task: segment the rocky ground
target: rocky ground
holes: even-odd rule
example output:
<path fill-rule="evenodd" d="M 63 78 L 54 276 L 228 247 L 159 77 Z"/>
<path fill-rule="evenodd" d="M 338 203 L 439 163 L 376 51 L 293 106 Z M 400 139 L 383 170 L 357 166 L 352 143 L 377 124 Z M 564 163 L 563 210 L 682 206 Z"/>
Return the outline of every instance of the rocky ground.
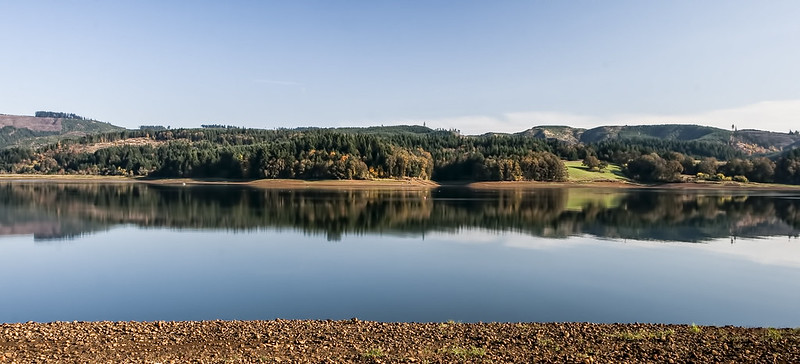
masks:
<path fill-rule="evenodd" d="M 452 362 L 497 363 L 800 363 L 800 329 L 777 329 L 638 324 L 532 323 L 389 323 L 353 321 L 286 321 L 124 322 L 94 322 L 1 324 L 0 329 L 0 363 L 347 363 L 448 363 Z"/>

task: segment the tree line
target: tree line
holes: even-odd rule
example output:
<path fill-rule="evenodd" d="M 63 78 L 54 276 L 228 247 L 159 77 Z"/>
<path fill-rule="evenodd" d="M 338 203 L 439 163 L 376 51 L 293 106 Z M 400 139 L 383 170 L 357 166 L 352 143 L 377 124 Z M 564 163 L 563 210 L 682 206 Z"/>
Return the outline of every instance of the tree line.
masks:
<path fill-rule="evenodd" d="M 165 177 L 207 177 L 240 179 L 263 178 L 338 179 L 409 178 L 451 180 L 519 180 L 558 181 L 566 179 L 566 169 L 552 142 L 520 137 L 497 138 L 493 139 L 464 137 L 450 131 L 433 131 L 425 134 L 397 132 L 384 134 L 376 133 L 365 134 L 331 129 L 288 129 L 270 130 L 212 128 L 161 130 L 143 129 L 91 135 L 74 142 L 66 141 L 41 148 L 35 151 L 17 148 L 0 151 L 0 169 L 7 172 L 20 173 L 71 173 Z M 111 143 L 132 138 L 144 138 L 149 143 L 114 145 L 91 152 L 82 151 L 84 146 L 96 143 Z"/>
<path fill-rule="evenodd" d="M 519 135 L 498 135 L 464 136 L 453 130 L 435 130 L 418 126 L 394 126 L 385 128 L 345 129 L 306 128 L 273 130 L 229 128 L 177 129 L 149 128 L 88 135 L 77 140 L 67 140 L 36 149 L 13 148 L 0 151 L 0 171 L 14 173 L 49 173 L 244 179 L 270 178 L 329 179 L 408 178 L 432 179 L 442 181 L 464 180 L 513 181 L 517 180 L 562 181 L 568 177 L 563 160 L 585 160 L 594 168 L 611 163 L 619 164 L 631 178 L 645 182 L 676 182 L 687 175 L 713 180 L 732 180 L 800 184 L 800 149 L 771 158 L 746 156 L 728 144 L 718 142 L 647 139 L 610 140 L 588 144 L 570 144 L 552 139 L 542 139 Z M 147 142 L 134 144 L 116 143 L 133 137 Z M 110 147 L 94 150 L 88 147 L 98 143 L 109 143 Z"/>

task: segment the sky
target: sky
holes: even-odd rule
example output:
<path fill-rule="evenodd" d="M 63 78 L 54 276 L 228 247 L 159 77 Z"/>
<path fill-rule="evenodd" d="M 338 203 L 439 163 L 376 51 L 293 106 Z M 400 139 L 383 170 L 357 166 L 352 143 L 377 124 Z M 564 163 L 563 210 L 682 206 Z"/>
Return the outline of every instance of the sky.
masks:
<path fill-rule="evenodd" d="M 146 125 L 195 128 L 207 123 L 259 128 L 424 124 L 433 128 L 458 129 L 467 134 L 522 131 L 537 125 L 566 125 L 588 128 L 603 125 L 684 123 L 786 132 L 800 129 L 800 1 L 580 1 L 332 1 L 234 1 L 120 0 L 0 1 L 0 113 L 30 115 L 39 110 L 70 112 L 130 128 Z"/>

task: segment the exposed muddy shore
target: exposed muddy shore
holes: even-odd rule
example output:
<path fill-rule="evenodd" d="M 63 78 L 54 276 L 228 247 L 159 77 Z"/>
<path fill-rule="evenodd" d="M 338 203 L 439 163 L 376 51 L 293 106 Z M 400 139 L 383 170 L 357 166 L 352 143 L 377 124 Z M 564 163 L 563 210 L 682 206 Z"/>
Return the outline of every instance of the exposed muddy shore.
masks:
<path fill-rule="evenodd" d="M 354 320 L 343 321 L 306 321 L 284 320 L 262 321 L 21 323 L 0 325 L 0 363 L 334 363 L 535 363 L 800 363 L 800 329 L 779 329 L 639 324 L 530 323 L 383 323 Z"/>
<path fill-rule="evenodd" d="M 528 189 L 573 187 L 611 189 L 630 188 L 647 189 L 696 190 L 744 190 L 767 191 L 800 191 L 800 185 L 724 182 L 699 182 L 647 184 L 613 181 L 549 182 L 526 181 L 454 182 L 439 183 L 435 181 L 416 179 L 335 180 L 260 179 L 256 180 L 243 180 L 172 178 L 155 179 L 138 177 L 79 175 L 0 174 L 0 181 L 34 183 L 143 183 L 161 185 L 236 185 L 260 188 L 295 189 L 313 188 L 324 189 L 404 189 L 435 188 L 441 186 L 458 186 L 479 189 Z"/>

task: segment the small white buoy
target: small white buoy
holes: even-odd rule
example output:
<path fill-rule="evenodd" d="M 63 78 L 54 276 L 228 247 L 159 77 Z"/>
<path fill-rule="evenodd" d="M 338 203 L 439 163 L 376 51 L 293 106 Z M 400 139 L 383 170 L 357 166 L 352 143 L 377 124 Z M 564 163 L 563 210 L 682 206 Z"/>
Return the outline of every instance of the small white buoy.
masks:
<path fill-rule="evenodd" d="M 181 184 L 184 186 L 187 184 L 184 182 Z"/>

